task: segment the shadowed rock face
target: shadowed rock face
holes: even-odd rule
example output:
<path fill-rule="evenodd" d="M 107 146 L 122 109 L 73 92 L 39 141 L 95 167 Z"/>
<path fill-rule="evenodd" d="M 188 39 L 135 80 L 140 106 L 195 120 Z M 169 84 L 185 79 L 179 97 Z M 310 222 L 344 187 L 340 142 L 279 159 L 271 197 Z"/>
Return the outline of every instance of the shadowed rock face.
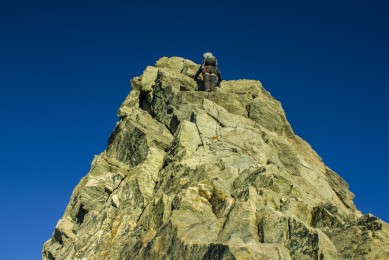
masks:
<path fill-rule="evenodd" d="M 52 238 L 44 244 L 43 259 L 389 259 L 389 225 L 369 214 L 363 216 L 355 207 L 347 184 L 340 176 L 324 165 L 320 158 L 307 143 L 293 133 L 280 103 L 263 89 L 260 82 L 251 80 L 223 81 L 215 94 L 197 91 L 198 86 L 193 77 L 199 65 L 179 57 L 165 58 L 159 60 L 154 67 L 147 67 L 143 74 L 131 80 L 132 90 L 118 111 L 119 120 L 109 140 L 107 149 L 93 160 L 90 172 L 77 184 L 63 217 L 59 220 Z"/>

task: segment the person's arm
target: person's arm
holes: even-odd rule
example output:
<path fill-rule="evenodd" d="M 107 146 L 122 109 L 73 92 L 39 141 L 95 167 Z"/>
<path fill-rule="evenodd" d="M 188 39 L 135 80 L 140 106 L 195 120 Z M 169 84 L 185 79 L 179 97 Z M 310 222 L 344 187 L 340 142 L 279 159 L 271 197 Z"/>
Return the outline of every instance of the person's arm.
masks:
<path fill-rule="evenodd" d="M 217 74 L 219 83 L 220 82 L 222 81 L 222 77 L 219 69 L 217 67 Z"/>
<path fill-rule="evenodd" d="M 202 71 L 202 65 L 200 65 L 200 66 L 194 77 L 194 80 L 197 80 L 198 77 Z"/>

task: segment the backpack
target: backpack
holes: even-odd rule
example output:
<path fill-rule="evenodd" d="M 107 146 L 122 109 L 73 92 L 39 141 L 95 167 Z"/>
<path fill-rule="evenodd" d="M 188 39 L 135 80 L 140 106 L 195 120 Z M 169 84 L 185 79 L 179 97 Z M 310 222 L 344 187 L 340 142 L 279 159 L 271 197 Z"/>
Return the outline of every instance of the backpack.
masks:
<path fill-rule="evenodd" d="M 212 56 L 208 57 L 206 57 L 204 61 L 204 66 L 215 66 L 217 65 L 217 61 L 216 57 Z"/>
<path fill-rule="evenodd" d="M 203 62 L 203 72 L 205 73 L 216 74 L 217 72 L 217 67 L 216 69 L 217 61 L 216 57 L 212 56 L 209 56 L 205 58 Z"/>

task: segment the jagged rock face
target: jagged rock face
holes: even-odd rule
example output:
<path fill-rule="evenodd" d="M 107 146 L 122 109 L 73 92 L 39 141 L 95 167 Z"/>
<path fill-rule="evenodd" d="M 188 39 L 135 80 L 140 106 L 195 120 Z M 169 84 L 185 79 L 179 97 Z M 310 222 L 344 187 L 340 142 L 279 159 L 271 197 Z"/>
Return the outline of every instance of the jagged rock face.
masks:
<path fill-rule="evenodd" d="M 389 225 L 370 215 L 362 216 L 353 203 L 353 195 L 348 189 L 348 185 L 341 177 L 324 165 L 320 158 L 307 143 L 293 133 L 279 102 L 263 89 L 260 82 L 250 80 L 224 81 L 215 93 L 197 91 L 198 87 L 193 77 L 199 65 L 181 58 L 160 58 L 154 67 L 147 67 L 143 75 L 132 80 L 132 90 L 118 111 L 120 119 L 111 135 L 107 149 L 93 160 L 90 172 L 83 178 L 74 191 L 62 219 L 58 222 L 52 238 L 44 244 L 43 259 L 389 259 Z"/>

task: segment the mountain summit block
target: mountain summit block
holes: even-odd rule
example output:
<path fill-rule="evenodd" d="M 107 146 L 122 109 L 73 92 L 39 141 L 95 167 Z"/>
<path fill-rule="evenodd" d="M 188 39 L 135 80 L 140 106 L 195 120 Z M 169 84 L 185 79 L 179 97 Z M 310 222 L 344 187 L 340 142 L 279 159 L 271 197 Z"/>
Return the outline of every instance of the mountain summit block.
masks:
<path fill-rule="evenodd" d="M 106 150 L 94 158 L 90 171 L 75 188 L 63 217 L 59 220 L 52 237 L 43 245 L 43 259 L 389 259 L 389 225 L 370 214 L 363 215 L 356 208 L 346 182 L 337 174 L 325 165 L 309 144 L 293 133 L 280 103 L 264 89 L 259 81 L 249 80 L 223 81 L 217 92 L 201 92 L 193 78 L 199 65 L 180 57 L 163 57 L 153 66 L 147 67 L 142 75 L 131 80 L 132 89 L 118 111 L 119 121 L 109 138 Z"/>

